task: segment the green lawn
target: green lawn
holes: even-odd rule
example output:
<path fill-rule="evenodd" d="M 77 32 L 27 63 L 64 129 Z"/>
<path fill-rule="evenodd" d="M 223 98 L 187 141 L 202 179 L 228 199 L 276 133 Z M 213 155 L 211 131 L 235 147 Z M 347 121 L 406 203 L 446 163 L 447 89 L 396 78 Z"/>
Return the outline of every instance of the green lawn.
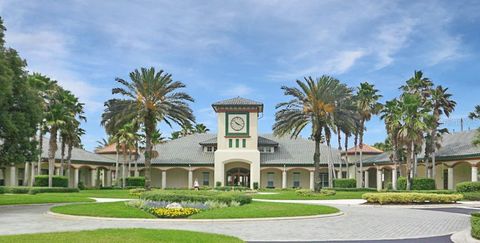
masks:
<path fill-rule="evenodd" d="M 301 216 L 325 214 L 335 213 L 339 210 L 332 207 L 316 205 L 311 205 L 287 203 L 259 202 L 253 202 L 244 206 L 225 208 L 219 209 L 207 210 L 191 216 L 192 219 L 221 219 L 244 218 L 282 217 L 295 216 Z M 66 205 L 58 206 L 51 208 L 51 212 L 74 215 L 105 217 L 132 218 L 153 218 L 155 217 L 139 209 L 131 207 L 125 205 L 125 202 L 113 202 L 111 203 L 91 203 Z"/>
<path fill-rule="evenodd" d="M 5 236 L 0 236 L 0 242 L 12 242 L 19 243 L 23 242 L 27 243 L 32 242 L 42 242 L 46 243 L 55 242 L 70 242 L 68 243 L 83 242 L 97 243 L 104 242 L 193 242 L 220 242 L 224 243 L 235 242 L 243 242 L 243 241 L 235 237 L 206 233 L 178 230 L 166 230 L 144 229 L 137 228 L 135 229 L 103 229 L 87 231 L 66 232 L 52 233 L 28 234 Z"/>
<path fill-rule="evenodd" d="M 306 196 L 298 195 L 294 190 L 286 191 L 282 191 L 279 190 L 275 191 L 270 191 L 267 193 L 276 193 L 274 194 L 252 194 L 253 199 L 260 199 L 283 200 L 324 200 L 347 199 L 362 199 L 362 195 L 367 192 L 359 192 L 337 191 L 335 195 L 329 196 L 320 194 L 311 196 Z"/>
<path fill-rule="evenodd" d="M 0 205 L 30 204 L 53 203 L 83 202 L 91 202 L 95 200 L 89 199 L 89 197 L 106 198 L 136 198 L 135 196 L 129 195 L 129 190 L 83 190 L 79 192 L 67 193 L 41 193 L 33 195 L 25 194 L 0 194 Z"/>

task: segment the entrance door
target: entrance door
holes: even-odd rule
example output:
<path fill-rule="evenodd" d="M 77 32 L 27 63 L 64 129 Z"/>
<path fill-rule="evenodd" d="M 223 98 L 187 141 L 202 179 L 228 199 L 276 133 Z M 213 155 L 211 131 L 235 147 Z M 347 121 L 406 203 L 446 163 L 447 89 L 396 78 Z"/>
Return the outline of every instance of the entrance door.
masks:
<path fill-rule="evenodd" d="M 250 172 L 248 169 L 242 168 L 233 168 L 229 170 L 228 170 L 226 174 L 226 177 L 227 185 L 232 186 L 238 186 L 249 187 L 250 185 Z"/>

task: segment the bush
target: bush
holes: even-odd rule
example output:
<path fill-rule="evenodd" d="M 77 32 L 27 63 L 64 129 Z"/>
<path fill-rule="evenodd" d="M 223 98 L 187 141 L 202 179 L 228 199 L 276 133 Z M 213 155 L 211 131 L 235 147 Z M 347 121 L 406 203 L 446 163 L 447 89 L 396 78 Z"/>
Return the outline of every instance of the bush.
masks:
<path fill-rule="evenodd" d="M 331 189 L 337 191 L 355 192 L 375 192 L 378 190 L 374 188 L 332 188 L 324 187 L 324 189 Z"/>
<path fill-rule="evenodd" d="M 259 183 L 257 182 L 253 182 L 253 188 L 254 190 L 258 190 L 259 188 Z"/>
<path fill-rule="evenodd" d="M 82 182 L 78 182 L 78 183 L 77 187 L 81 190 L 85 190 L 86 188 L 84 183 Z"/>
<path fill-rule="evenodd" d="M 167 191 L 152 191 L 144 193 L 139 198 L 146 200 L 155 201 L 178 202 L 176 203 L 185 202 L 199 202 L 216 201 L 225 203 L 229 205 L 234 201 L 238 202 L 242 205 L 250 203 L 252 200 L 251 196 L 238 192 L 229 192 L 207 191 L 180 191 L 171 190 Z"/>
<path fill-rule="evenodd" d="M 333 182 L 333 187 L 336 188 L 355 188 L 356 186 L 356 180 L 354 179 L 334 179 Z"/>
<path fill-rule="evenodd" d="M 331 196 L 336 194 L 336 191 L 331 189 L 327 189 L 323 188 L 325 189 L 321 189 L 319 193 L 317 193 L 308 189 L 299 189 L 295 191 L 296 194 L 302 196 L 309 197 L 325 195 L 327 196 Z"/>
<path fill-rule="evenodd" d="M 223 184 L 219 181 L 217 181 L 215 185 L 217 187 L 221 187 L 222 185 Z"/>
<path fill-rule="evenodd" d="M 472 213 L 471 218 L 471 236 L 477 239 L 480 239 L 480 213 Z"/>
<path fill-rule="evenodd" d="M 480 201 L 480 192 L 467 192 L 463 193 L 463 195 L 465 200 L 476 201 Z"/>
<path fill-rule="evenodd" d="M 225 186 L 223 187 L 216 187 L 215 190 L 222 191 L 247 191 L 251 189 L 249 187 L 235 186 Z"/>
<path fill-rule="evenodd" d="M 411 191 L 403 190 L 398 190 L 394 191 L 392 190 L 388 190 L 388 192 L 409 192 L 426 193 L 444 194 L 454 194 L 458 192 L 451 190 L 409 190 Z"/>
<path fill-rule="evenodd" d="M 4 188 L 3 186 L 0 186 L 0 194 L 4 194 L 5 189 Z"/>
<path fill-rule="evenodd" d="M 136 188 L 134 189 L 130 189 L 129 192 L 130 195 L 137 196 L 139 197 L 142 193 L 146 192 L 146 189 L 142 188 Z"/>
<path fill-rule="evenodd" d="M 51 188 L 47 187 L 0 187 L 0 191 L 3 191 L 4 193 L 19 194 L 27 194 L 48 193 L 52 193 L 71 192 L 76 192 L 80 191 L 76 188 L 72 188 L 54 187 Z"/>
<path fill-rule="evenodd" d="M 320 195 L 321 194 L 328 196 L 332 196 L 336 194 L 336 191 L 335 190 L 327 189 L 321 189 L 320 191 Z"/>
<path fill-rule="evenodd" d="M 127 177 L 125 181 L 126 186 L 129 187 L 144 187 L 145 185 L 145 178 L 143 177 Z"/>
<path fill-rule="evenodd" d="M 55 187 L 68 187 L 68 178 L 64 176 L 53 176 L 52 179 L 52 186 Z M 48 187 L 48 175 L 38 175 L 36 176 L 35 177 L 35 181 L 34 186 L 37 187 Z"/>
<path fill-rule="evenodd" d="M 456 185 L 456 190 L 459 192 L 479 192 L 480 190 L 480 182 L 461 182 Z"/>
<path fill-rule="evenodd" d="M 454 203 L 462 199 L 464 195 L 458 194 L 445 194 L 423 193 L 418 193 L 412 192 L 414 193 L 366 193 L 362 195 L 362 198 L 366 200 L 370 203 L 389 204 L 407 204 L 430 203 Z"/>
<path fill-rule="evenodd" d="M 431 178 L 413 178 L 411 188 L 413 190 L 435 190 L 436 186 L 435 185 L 435 180 Z M 407 178 L 405 177 L 399 177 L 397 181 L 397 189 L 400 190 L 406 190 L 407 182 Z"/>

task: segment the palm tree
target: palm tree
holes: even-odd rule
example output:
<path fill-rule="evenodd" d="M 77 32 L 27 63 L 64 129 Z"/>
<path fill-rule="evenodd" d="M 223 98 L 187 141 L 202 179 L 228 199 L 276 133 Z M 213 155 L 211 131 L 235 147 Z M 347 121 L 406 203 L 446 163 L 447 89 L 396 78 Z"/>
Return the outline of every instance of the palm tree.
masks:
<path fill-rule="evenodd" d="M 152 142 L 152 134 L 155 132 L 158 122 L 164 121 L 170 127 L 174 122 L 184 128 L 195 121 L 192 111 L 187 102 L 194 102 L 193 98 L 187 94 L 178 90 L 185 87 L 184 83 L 177 81 L 173 81 L 171 75 L 166 73 L 162 69 L 158 72 L 153 68 L 141 68 L 130 73 L 131 82 L 118 78 L 115 80 L 124 87 L 111 89 L 113 94 L 119 94 L 125 97 L 125 99 L 112 99 L 107 101 L 105 113 L 102 115 L 103 123 L 107 122 L 111 119 L 116 122 L 129 121 L 136 119 L 140 121 L 144 127 L 146 144 L 145 155 L 145 187 L 149 190 L 151 186 L 151 164 Z"/>
<path fill-rule="evenodd" d="M 427 145 L 430 149 L 432 162 L 432 167 L 433 167 L 431 176 L 435 179 L 436 153 L 437 145 L 440 145 L 439 141 L 441 137 L 438 132 L 439 132 L 438 128 L 440 124 L 440 118 L 443 114 L 448 117 L 454 110 L 456 105 L 455 101 L 451 99 L 452 95 L 447 92 L 449 88 L 444 88 L 440 85 L 431 91 L 430 103 L 433 115 L 431 124 L 432 124 L 430 132 L 430 143 L 427 143 Z"/>
<path fill-rule="evenodd" d="M 286 102 L 280 103 L 276 106 L 277 111 L 275 116 L 276 120 L 273 129 L 275 135 L 282 136 L 289 134 L 292 138 L 296 138 L 307 125 L 311 124 L 311 137 L 315 143 L 315 149 L 313 159 L 314 160 L 315 172 L 314 182 L 316 191 L 319 191 L 321 186 L 319 173 L 320 169 L 320 144 L 323 137 L 322 134 L 324 129 L 333 126 L 333 114 L 336 108 L 337 102 L 340 98 L 336 96 L 342 90 L 344 90 L 345 85 L 340 83 L 340 81 L 332 77 L 325 75 L 315 80 L 312 77 L 304 78 L 304 81 L 297 80 L 296 83 L 300 88 L 283 86 L 282 89 L 287 96 L 292 96 L 291 100 Z"/>
<path fill-rule="evenodd" d="M 418 94 L 414 94 L 404 93 L 401 98 L 400 104 L 401 114 L 401 125 L 399 129 L 399 139 L 406 148 L 407 186 L 407 190 L 411 190 L 411 183 L 414 176 L 414 172 L 412 166 L 412 161 L 416 160 L 415 156 L 417 147 L 422 145 L 423 141 L 423 135 L 428 128 L 426 120 L 430 119 L 429 109 L 423 106 L 421 96 Z"/>
<path fill-rule="evenodd" d="M 377 114 L 381 109 L 381 105 L 378 101 L 382 96 L 378 94 L 378 90 L 374 88 L 374 85 L 366 82 L 360 84 L 355 99 L 358 111 L 360 116 L 359 139 L 360 156 L 359 160 L 360 164 L 360 181 L 363 186 L 364 181 L 363 178 L 363 141 L 365 126 L 365 122 L 369 121 L 373 115 Z"/>
<path fill-rule="evenodd" d="M 198 124 L 196 124 L 194 128 L 194 133 L 199 133 L 201 134 L 206 133 L 210 131 L 204 124 L 200 123 Z"/>
<path fill-rule="evenodd" d="M 105 147 L 109 145 L 110 145 L 109 141 L 104 138 L 101 139 L 103 140 L 98 140 L 96 141 L 97 143 L 96 149 L 100 149 Z"/>
<path fill-rule="evenodd" d="M 66 173 L 67 177 L 70 177 L 71 163 L 72 151 L 74 147 L 81 147 L 81 137 L 86 133 L 83 129 L 79 127 L 79 123 L 78 122 L 78 126 L 75 126 L 66 134 L 65 139 L 67 147 L 67 156 L 66 158 L 67 162 L 67 166 Z M 78 185 L 73 185 L 73 187 L 77 186 Z"/>
<path fill-rule="evenodd" d="M 398 166 L 398 160 L 399 136 L 399 131 L 401 127 L 401 120 L 402 116 L 401 111 L 401 103 L 396 99 L 390 100 L 392 101 L 387 101 L 383 108 L 381 112 L 382 113 L 381 118 L 385 121 L 385 125 L 388 137 L 392 144 L 392 154 L 391 159 L 394 164 L 394 167 L 397 168 Z M 396 183 L 392 183 L 393 190 L 396 190 Z"/>
<path fill-rule="evenodd" d="M 480 119 L 480 105 L 476 105 L 474 111 L 469 113 L 469 119 Z M 477 131 L 476 135 L 472 143 L 478 146 L 480 143 L 480 128 L 478 128 Z"/>
<path fill-rule="evenodd" d="M 127 123 L 124 127 L 120 128 L 118 132 L 115 136 L 121 149 L 122 149 L 123 158 L 122 169 L 122 187 L 125 187 L 126 172 L 125 169 L 127 161 L 127 153 L 133 149 L 131 148 L 135 146 L 135 141 L 137 140 L 136 135 L 134 131 L 134 125 L 131 123 Z M 118 173 L 118 165 L 117 168 L 117 172 L 115 173 Z"/>

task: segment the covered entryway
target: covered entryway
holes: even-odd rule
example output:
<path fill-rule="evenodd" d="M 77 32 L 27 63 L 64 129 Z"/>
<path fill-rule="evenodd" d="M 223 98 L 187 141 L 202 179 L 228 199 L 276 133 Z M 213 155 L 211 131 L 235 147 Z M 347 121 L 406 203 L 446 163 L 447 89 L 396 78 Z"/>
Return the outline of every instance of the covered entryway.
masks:
<path fill-rule="evenodd" d="M 250 169 L 250 164 L 249 164 L 245 162 L 232 162 L 225 165 L 225 184 L 228 186 L 239 186 L 250 187 L 251 180 Z"/>

